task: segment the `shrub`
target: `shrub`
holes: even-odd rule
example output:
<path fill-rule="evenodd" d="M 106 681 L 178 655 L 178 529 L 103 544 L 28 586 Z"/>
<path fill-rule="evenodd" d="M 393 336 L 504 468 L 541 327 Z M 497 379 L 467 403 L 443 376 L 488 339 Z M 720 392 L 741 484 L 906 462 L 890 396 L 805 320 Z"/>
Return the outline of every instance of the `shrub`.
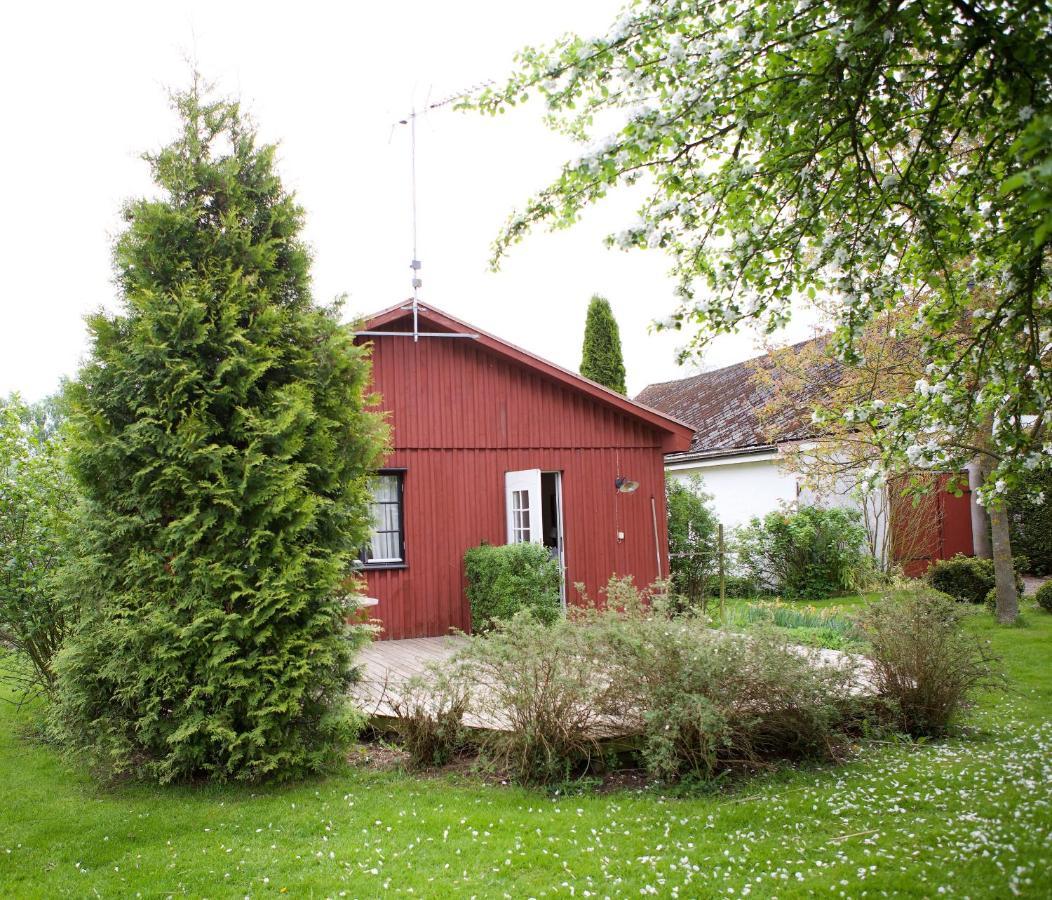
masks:
<path fill-rule="evenodd" d="M 954 598 L 930 588 L 916 588 L 909 591 L 888 595 L 866 607 L 859 615 L 857 621 L 871 648 L 868 654 L 877 691 L 891 703 L 900 728 L 912 736 L 939 736 L 945 734 L 978 688 L 998 683 L 994 659 L 986 645 L 965 630 L 962 623 L 965 614 Z"/>
<path fill-rule="evenodd" d="M 492 632 L 474 638 L 453 660 L 460 676 L 471 683 L 472 712 L 482 720 L 500 727 L 480 733 L 483 746 L 495 763 L 522 783 L 544 783 L 563 780 L 576 770 L 585 769 L 601 755 L 598 740 L 610 703 L 609 696 L 614 687 L 602 675 L 604 665 L 591 643 L 591 633 L 576 622 L 562 619 L 548 625 L 523 609 L 509 619 L 496 621 Z"/>
<path fill-rule="evenodd" d="M 868 553 L 866 533 L 857 510 L 811 506 L 801 506 L 769 513 L 763 519 L 755 518 L 737 532 L 737 551 L 739 563 L 754 584 L 768 586 L 787 599 L 819 599 L 861 589 L 872 577 L 874 565 Z"/>
<path fill-rule="evenodd" d="M 415 676 L 388 691 L 388 702 L 396 716 L 395 727 L 413 767 L 441 766 L 448 762 L 462 745 L 464 740 L 463 719 L 469 703 L 469 687 L 455 667 L 434 666 L 423 676 Z"/>
<path fill-rule="evenodd" d="M 978 604 L 984 603 L 990 590 L 995 587 L 994 565 L 992 560 L 958 554 L 948 560 L 936 560 L 929 568 L 925 578 L 933 588 L 960 601 Z M 1017 591 L 1022 594 L 1023 584 L 1019 571 L 1023 566 L 1018 558 L 1015 562 L 1015 577 Z"/>
<path fill-rule="evenodd" d="M 262 145 L 234 103 L 207 100 L 195 88 L 173 100 L 180 118 L 177 140 L 149 159 L 157 190 L 124 208 L 125 230 L 114 246 L 115 280 L 122 296 L 119 310 L 90 316 L 91 354 L 70 394 L 70 461 L 85 500 L 77 512 L 78 558 L 63 574 L 64 592 L 81 604 L 80 619 L 55 663 L 60 685 L 56 722 L 66 745 L 82 749 L 103 771 L 160 780 L 297 778 L 341 764 L 360 719 L 347 705 L 352 655 L 345 619 L 349 608 L 339 585 L 370 531 L 369 478 L 382 457 L 385 429 L 372 404 L 368 347 L 359 347 L 338 306 L 318 307 L 311 296 L 309 251 L 300 237 L 304 214 L 274 171 L 274 147 Z"/>
<path fill-rule="evenodd" d="M 602 757 L 602 738 L 615 735 L 622 747 L 636 740 L 646 768 L 661 778 L 710 778 L 724 766 L 757 764 L 770 759 L 827 758 L 834 754 L 846 732 L 857 727 L 856 671 L 848 659 L 842 666 L 822 666 L 814 654 L 766 631 L 744 637 L 711 630 L 700 613 L 675 613 L 661 583 L 641 590 L 628 578 L 612 578 L 606 587 L 604 604 L 574 609 L 569 617 L 546 625 L 524 611 L 496 624 L 493 632 L 475 637 L 445 668 L 471 698 L 470 714 L 497 727 L 479 737 L 494 763 L 523 783 L 549 783 L 589 769 Z"/>
<path fill-rule="evenodd" d="M 1052 613 L 1052 581 L 1048 581 L 1041 585 L 1035 593 L 1035 599 L 1038 605 L 1047 612 Z"/>
<path fill-rule="evenodd" d="M 812 652 L 793 646 L 773 633 L 760 631 L 746 638 L 708 629 L 691 614 L 665 618 L 657 610 L 637 617 L 607 618 L 601 627 L 609 648 L 604 656 L 616 666 L 609 679 L 632 687 L 624 709 L 637 711 L 644 764 L 653 775 L 669 779 L 688 777 L 708 779 L 726 766 L 754 765 L 770 759 L 830 758 L 851 720 L 854 673 L 849 662 L 842 667 L 821 666 Z"/>
<path fill-rule="evenodd" d="M 56 685 L 52 664 L 76 613 L 73 606 L 64 602 L 55 579 L 64 557 L 75 492 L 66 470 L 62 438 L 54 427 L 40 427 L 41 409 L 28 406 L 15 396 L 0 402 L 0 647 L 15 651 L 3 660 L 3 678 L 24 693 L 42 692 L 52 696 Z"/>
<path fill-rule="evenodd" d="M 724 590 L 726 598 L 739 599 L 746 599 L 770 593 L 770 589 L 755 584 L 750 577 L 742 575 L 729 575 L 724 576 Z M 718 598 L 720 589 L 719 576 L 710 576 L 708 589 L 710 596 Z"/>
<path fill-rule="evenodd" d="M 472 628 L 477 634 L 491 629 L 497 621 L 511 619 L 518 611 L 526 610 L 541 622 L 551 623 L 560 617 L 561 610 L 560 587 L 561 575 L 558 563 L 544 546 L 532 542 L 497 546 L 485 544 L 468 550 L 464 556 L 467 581 L 467 595 L 470 603 Z"/>
<path fill-rule="evenodd" d="M 694 476 L 687 482 L 671 477 L 666 478 L 666 496 L 668 512 L 668 534 L 671 589 L 690 604 L 704 607 L 707 597 L 712 595 L 713 574 L 718 569 L 717 548 L 717 523 L 713 512 L 708 504 L 710 497 L 704 493 L 700 477 Z M 715 591 L 718 597 L 718 583 Z"/>

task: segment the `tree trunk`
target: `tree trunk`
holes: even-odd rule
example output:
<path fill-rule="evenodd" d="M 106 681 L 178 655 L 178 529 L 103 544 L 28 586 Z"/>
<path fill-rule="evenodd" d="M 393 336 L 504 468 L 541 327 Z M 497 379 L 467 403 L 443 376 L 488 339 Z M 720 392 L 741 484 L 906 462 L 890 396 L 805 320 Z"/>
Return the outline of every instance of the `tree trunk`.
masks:
<path fill-rule="evenodd" d="M 1018 598 L 1016 589 L 1014 565 L 1011 547 L 1007 507 L 1002 497 L 986 506 L 989 519 L 995 578 L 996 602 L 995 611 L 998 622 L 1002 624 L 1013 624 L 1018 618 Z M 994 464 L 994 458 L 988 453 L 981 453 L 979 459 L 978 472 L 982 485 L 987 482 Z M 993 427 L 993 417 L 988 415 L 983 425 L 983 435 L 988 448 Z"/>
<path fill-rule="evenodd" d="M 1016 589 L 1014 567 L 1009 534 L 1009 522 L 1006 507 L 1003 502 L 991 506 L 989 513 L 993 551 L 996 592 L 996 619 L 1002 624 L 1013 624 L 1018 616 L 1018 598 Z"/>
<path fill-rule="evenodd" d="M 987 512 L 978 501 L 978 490 L 983 485 L 984 473 L 981 461 L 975 460 L 967 466 L 970 492 L 970 504 L 973 544 L 973 551 L 976 557 L 989 559 L 993 558 L 990 536 L 990 524 Z"/>

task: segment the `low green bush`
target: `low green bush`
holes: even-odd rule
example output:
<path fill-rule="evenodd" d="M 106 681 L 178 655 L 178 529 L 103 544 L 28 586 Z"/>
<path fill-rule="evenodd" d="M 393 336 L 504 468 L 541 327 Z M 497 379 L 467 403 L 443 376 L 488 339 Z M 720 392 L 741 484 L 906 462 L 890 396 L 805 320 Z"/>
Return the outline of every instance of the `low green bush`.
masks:
<path fill-rule="evenodd" d="M 465 555 L 465 567 L 467 579 L 467 596 L 470 604 L 472 628 L 477 634 L 491 629 L 497 621 L 509 619 L 524 609 L 541 622 L 552 623 L 559 618 L 561 611 L 559 564 L 544 546 L 532 543 L 518 543 L 507 545 L 482 545 L 468 550 Z"/>
<path fill-rule="evenodd" d="M 927 587 L 920 587 L 883 597 L 867 606 L 856 619 L 871 648 L 867 654 L 872 665 L 872 677 L 878 693 L 887 700 L 895 716 L 897 727 L 913 736 L 940 736 L 946 733 L 979 688 L 1000 683 L 995 660 L 987 646 L 964 628 L 965 611 L 953 597 Z"/>
<path fill-rule="evenodd" d="M 1052 472 L 1031 473 L 1030 478 L 1009 494 L 1007 502 L 1012 547 L 1027 558 L 1028 566 L 1022 570 L 1034 575 L 1052 575 L 1052 501 Z"/>
<path fill-rule="evenodd" d="M 770 593 L 770 589 L 756 585 L 750 577 L 742 575 L 728 575 L 724 579 L 724 590 L 726 598 L 737 599 L 745 599 L 760 596 L 766 593 Z M 709 597 L 718 599 L 720 591 L 719 576 L 710 576 L 708 588 Z"/>
<path fill-rule="evenodd" d="M 787 599 L 819 599 L 860 590 L 874 577 L 874 563 L 868 552 L 866 533 L 857 510 L 813 506 L 790 507 L 767 514 L 763 519 L 756 518 L 736 532 L 736 549 L 739 566 L 754 585 L 769 588 Z"/>
<path fill-rule="evenodd" d="M 990 590 L 995 587 L 995 577 L 993 560 L 959 554 L 948 560 L 936 560 L 930 567 L 925 578 L 933 588 L 960 601 L 978 604 L 984 603 Z M 1023 588 L 1023 583 L 1019 572 L 1026 564 L 1021 560 L 1015 560 L 1015 577 L 1017 590 L 1021 595 Z"/>
<path fill-rule="evenodd" d="M 1039 587 L 1035 595 L 1035 599 L 1038 605 L 1047 612 L 1052 613 L 1052 581 L 1048 581 Z"/>

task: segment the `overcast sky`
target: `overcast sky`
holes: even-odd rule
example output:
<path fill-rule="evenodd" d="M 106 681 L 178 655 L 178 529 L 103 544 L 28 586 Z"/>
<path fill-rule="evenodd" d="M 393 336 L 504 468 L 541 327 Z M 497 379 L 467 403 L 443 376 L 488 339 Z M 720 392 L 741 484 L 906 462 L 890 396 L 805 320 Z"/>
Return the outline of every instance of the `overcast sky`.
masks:
<path fill-rule="evenodd" d="M 6 198 L 0 229 L 3 275 L 0 299 L 0 395 L 16 389 L 32 400 L 54 390 L 61 375 L 73 375 L 87 348 L 82 315 L 100 306 L 117 307 L 110 272 L 110 249 L 122 201 L 152 190 L 142 151 L 159 148 L 175 134 L 165 91 L 188 84 L 191 61 L 226 94 L 240 96 L 268 141 L 279 141 L 279 171 L 307 211 L 306 238 L 315 251 L 314 288 L 319 300 L 347 292 L 350 314 L 375 311 L 409 296 L 411 245 L 408 129 L 393 124 L 410 110 L 508 72 L 514 52 L 527 43 L 544 43 L 568 30 L 598 34 L 615 18 L 621 0 L 534 0 L 526 5 L 465 2 L 376 4 L 307 2 L 140 3 L 18 3 L 5 7 L 0 43 L 0 76 L 5 126 L 0 155 Z M 498 274 L 488 270 L 490 243 L 510 211 L 557 172 L 560 161 L 581 151 L 545 129 L 536 108 L 493 119 L 444 107 L 420 119 L 417 128 L 419 256 L 423 263 L 421 299 L 570 369 L 578 368 L 586 302 L 594 292 L 609 298 L 621 327 L 630 391 L 692 373 L 674 363 L 683 336 L 649 334 L 647 324 L 674 308 L 668 261 L 657 251 L 622 252 L 605 248 L 601 237 L 634 220 L 632 204 L 620 199 L 596 208 L 572 231 L 539 232 L 515 249 Z M 756 355 L 753 335 L 720 338 L 703 361 L 707 369 Z M 801 316 L 786 337 L 799 338 L 810 333 Z"/>

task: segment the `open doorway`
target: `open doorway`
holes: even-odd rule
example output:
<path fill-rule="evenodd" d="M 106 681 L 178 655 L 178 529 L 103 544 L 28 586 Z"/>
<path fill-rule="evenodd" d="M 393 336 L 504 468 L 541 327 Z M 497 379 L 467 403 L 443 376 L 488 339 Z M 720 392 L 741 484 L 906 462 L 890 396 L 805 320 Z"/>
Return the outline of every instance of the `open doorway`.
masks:
<path fill-rule="evenodd" d="M 560 595 L 564 609 L 566 604 L 566 575 L 562 499 L 562 478 L 560 472 L 543 472 L 538 469 L 505 472 L 505 501 L 507 520 L 507 540 L 509 544 L 524 542 L 543 544 L 557 561 L 560 569 Z"/>

